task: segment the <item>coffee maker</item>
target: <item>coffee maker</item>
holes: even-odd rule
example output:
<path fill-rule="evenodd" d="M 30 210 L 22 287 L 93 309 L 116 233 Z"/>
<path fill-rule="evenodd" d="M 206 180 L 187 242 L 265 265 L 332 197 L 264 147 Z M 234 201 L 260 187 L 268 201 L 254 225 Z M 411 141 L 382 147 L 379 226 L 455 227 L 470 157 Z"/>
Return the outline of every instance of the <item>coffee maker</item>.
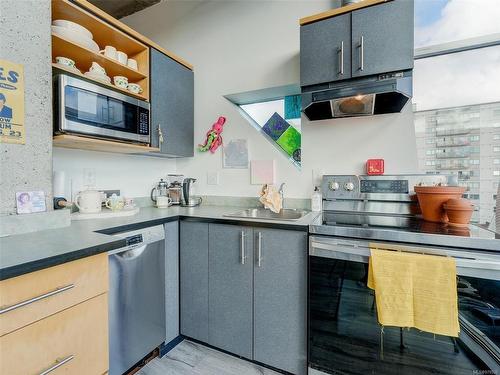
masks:
<path fill-rule="evenodd" d="M 169 182 L 168 189 L 168 194 L 169 196 L 172 200 L 172 204 L 174 205 L 178 205 L 182 203 L 182 183 L 184 179 L 184 175 L 174 174 L 169 174 L 167 177 L 167 181 Z"/>

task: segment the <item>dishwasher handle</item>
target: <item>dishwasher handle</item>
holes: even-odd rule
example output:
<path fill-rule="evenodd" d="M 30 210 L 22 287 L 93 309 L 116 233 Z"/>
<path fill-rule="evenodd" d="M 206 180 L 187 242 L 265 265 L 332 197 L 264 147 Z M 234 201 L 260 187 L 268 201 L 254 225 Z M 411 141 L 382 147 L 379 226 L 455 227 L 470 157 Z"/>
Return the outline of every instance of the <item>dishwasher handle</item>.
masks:
<path fill-rule="evenodd" d="M 147 246 L 148 245 L 143 245 L 135 248 L 122 250 L 119 250 L 116 252 L 109 255 L 115 255 L 125 260 L 133 260 L 141 256 L 142 254 L 145 250 Z"/>

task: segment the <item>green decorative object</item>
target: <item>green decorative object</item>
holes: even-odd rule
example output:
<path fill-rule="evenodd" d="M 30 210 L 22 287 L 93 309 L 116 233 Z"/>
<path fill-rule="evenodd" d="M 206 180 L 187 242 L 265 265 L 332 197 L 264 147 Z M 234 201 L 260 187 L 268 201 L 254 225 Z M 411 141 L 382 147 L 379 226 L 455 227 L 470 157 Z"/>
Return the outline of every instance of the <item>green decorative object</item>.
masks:
<path fill-rule="evenodd" d="M 287 119 L 296 119 L 301 117 L 301 96 L 299 95 L 293 95 L 291 96 L 286 96 L 284 99 L 284 118 Z"/>
<path fill-rule="evenodd" d="M 288 155 L 293 156 L 296 151 L 301 149 L 301 134 L 291 125 L 279 138 L 276 142 Z"/>

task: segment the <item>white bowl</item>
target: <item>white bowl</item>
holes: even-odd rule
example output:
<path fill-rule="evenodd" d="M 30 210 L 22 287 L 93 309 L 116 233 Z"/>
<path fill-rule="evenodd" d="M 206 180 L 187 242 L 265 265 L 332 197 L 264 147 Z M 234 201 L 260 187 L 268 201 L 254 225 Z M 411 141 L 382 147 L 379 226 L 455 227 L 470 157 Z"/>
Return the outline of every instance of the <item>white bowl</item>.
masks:
<path fill-rule="evenodd" d="M 70 41 L 80 45 L 97 53 L 99 52 L 99 46 L 91 39 L 86 36 L 80 32 L 70 29 L 64 27 L 56 26 L 50 26 L 53 33 L 58 35 Z"/>
<path fill-rule="evenodd" d="M 78 68 L 74 67 L 72 67 L 62 64 L 56 62 L 55 65 L 61 67 L 63 69 L 64 69 L 72 71 L 76 73 L 82 74 L 80 70 Z"/>
<path fill-rule="evenodd" d="M 88 38 L 93 39 L 93 34 L 86 28 L 74 22 L 66 20 L 58 19 L 60 20 L 53 20 L 52 25 L 69 29 L 79 32 L 83 34 Z"/>
<path fill-rule="evenodd" d="M 85 72 L 84 75 L 92 79 L 93 79 L 109 84 L 111 83 L 111 78 L 108 76 L 104 74 L 100 74 L 92 72 L 88 71 L 90 72 Z"/>

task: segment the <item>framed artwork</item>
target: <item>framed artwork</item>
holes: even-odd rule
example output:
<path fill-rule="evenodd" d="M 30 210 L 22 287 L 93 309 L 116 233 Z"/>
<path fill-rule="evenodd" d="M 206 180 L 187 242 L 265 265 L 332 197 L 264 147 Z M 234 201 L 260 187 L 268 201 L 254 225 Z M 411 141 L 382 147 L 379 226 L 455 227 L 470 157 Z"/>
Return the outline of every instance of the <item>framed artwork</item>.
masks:
<path fill-rule="evenodd" d="M 275 184 L 276 179 L 275 162 L 274 160 L 251 160 L 251 184 L 254 185 L 271 184 Z"/>
<path fill-rule="evenodd" d="M 237 139 L 227 142 L 223 147 L 223 168 L 244 169 L 248 169 L 249 160 L 247 143 L 247 139 Z"/>
<path fill-rule="evenodd" d="M 41 212 L 45 212 L 46 208 L 45 195 L 43 191 L 33 191 L 29 192 L 16 192 L 16 198 L 17 214 L 23 214 Z"/>

